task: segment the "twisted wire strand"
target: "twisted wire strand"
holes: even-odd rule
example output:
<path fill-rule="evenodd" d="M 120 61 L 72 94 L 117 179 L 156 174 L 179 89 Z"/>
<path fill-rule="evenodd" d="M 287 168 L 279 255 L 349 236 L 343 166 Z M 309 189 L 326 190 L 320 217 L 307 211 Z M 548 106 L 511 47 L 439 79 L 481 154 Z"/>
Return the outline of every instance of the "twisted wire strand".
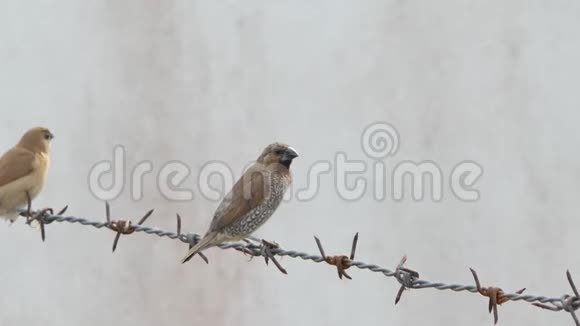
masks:
<path fill-rule="evenodd" d="M 535 295 L 511 293 L 506 293 L 502 296 L 512 301 L 525 301 L 531 303 L 539 303 L 552 305 L 555 311 L 566 310 L 564 301 L 567 295 L 558 298 Z M 416 289 L 422 289 L 431 288 L 443 291 L 448 290 L 456 292 L 465 292 L 477 293 L 478 289 L 472 285 L 451 284 L 439 282 L 433 282 L 426 280 L 414 279 L 409 288 Z M 157 228 L 140 225 L 132 225 L 135 232 L 141 232 L 162 237 L 178 240 L 184 243 L 189 244 L 200 239 L 200 235 L 193 233 L 186 233 L 178 234 L 174 232 L 162 230 Z M 109 226 L 111 222 L 98 222 L 78 217 L 47 214 L 43 218 L 45 223 L 60 222 L 75 223 L 100 229 Z M 281 248 L 273 248 L 270 253 L 279 256 L 287 256 L 317 263 L 324 262 L 324 258 L 320 256 L 292 250 L 285 250 Z M 253 256 L 262 256 L 263 254 L 259 245 L 230 242 L 218 246 L 222 249 L 233 249 L 247 253 Z M 382 274 L 387 277 L 395 277 L 396 272 L 380 266 L 359 261 L 353 261 L 350 265 L 360 269 Z M 580 307 L 580 298 L 575 298 L 571 305 L 577 308 Z"/>

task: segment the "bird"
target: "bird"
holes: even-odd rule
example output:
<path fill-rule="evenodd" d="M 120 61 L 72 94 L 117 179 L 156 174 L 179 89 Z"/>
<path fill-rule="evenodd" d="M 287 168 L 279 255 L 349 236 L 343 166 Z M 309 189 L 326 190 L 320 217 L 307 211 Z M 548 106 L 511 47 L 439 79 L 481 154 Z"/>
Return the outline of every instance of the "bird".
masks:
<path fill-rule="evenodd" d="M 47 173 L 50 163 L 50 158 L 49 153 L 51 140 L 55 137 L 48 128 L 42 127 L 36 127 L 27 131 L 15 146 L 3 154 L 0 158 L 0 217 L 13 223 L 20 214 L 19 210 L 28 204 L 28 199 L 33 200 L 41 191 L 45 182 Z"/>
<path fill-rule="evenodd" d="M 215 212 L 209 228 L 199 242 L 192 246 L 186 256 L 182 260 L 183 264 L 197 253 L 225 242 L 242 240 L 248 237 L 266 222 L 274 213 L 283 199 L 285 192 L 292 183 L 292 177 L 289 169 L 292 162 L 298 155 L 297 151 L 288 145 L 281 143 L 274 143 L 267 146 L 257 159 L 234 185 L 218 206 Z"/>

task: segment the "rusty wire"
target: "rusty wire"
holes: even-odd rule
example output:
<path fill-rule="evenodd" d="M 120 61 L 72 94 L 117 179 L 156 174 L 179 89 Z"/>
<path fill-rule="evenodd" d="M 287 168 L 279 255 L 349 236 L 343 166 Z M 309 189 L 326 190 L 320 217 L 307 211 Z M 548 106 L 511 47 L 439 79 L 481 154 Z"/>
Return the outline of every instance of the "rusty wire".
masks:
<path fill-rule="evenodd" d="M 107 227 L 112 230 L 116 232 L 112 248 L 112 253 L 116 250 L 121 234 L 125 235 L 129 235 L 135 232 L 135 227 L 130 220 L 125 219 L 111 220 L 110 206 L 108 202 L 106 202 L 106 219 L 108 224 Z M 140 219 L 137 225 L 141 225 L 151 216 L 154 211 L 155 210 L 151 209 Z"/>
<path fill-rule="evenodd" d="M 504 292 L 501 288 L 492 286 L 488 287 L 482 287 L 480 283 L 478 275 L 474 269 L 470 268 L 472 274 L 475 282 L 477 290 L 482 296 L 489 298 L 488 308 L 488 312 L 492 313 L 493 310 L 494 320 L 494 324 L 497 324 L 498 320 L 498 314 L 497 305 L 500 305 L 510 300 L 510 299 L 504 296 Z M 527 289 L 523 288 L 515 292 L 517 294 L 521 294 Z"/>
<path fill-rule="evenodd" d="M 328 264 L 336 267 L 337 269 L 338 276 L 341 280 L 343 276 L 350 280 L 353 280 L 345 271 L 352 266 L 352 262 L 355 256 L 356 248 L 358 241 L 358 231 L 354 237 L 352 243 L 350 256 L 343 255 L 331 256 L 327 256 L 324 251 L 321 241 L 315 236 L 314 238 L 318 247 L 320 253 L 324 261 Z"/>
<path fill-rule="evenodd" d="M 565 294 L 558 297 L 552 297 L 537 295 L 527 295 L 521 294 L 525 289 L 512 293 L 506 293 L 499 287 L 481 287 L 476 271 L 470 269 L 476 285 L 464 285 L 430 281 L 419 279 L 419 272 L 403 267 L 408 257 L 404 256 L 394 271 L 376 265 L 354 260 L 358 237 L 358 232 L 353 239 L 350 256 L 343 255 L 335 256 L 327 256 L 319 239 L 315 237 L 321 256 L 290 250 L 282 249 L 278 244 L 262 240 L 260 244 L 253 243 L 249 241 L 225 243 L 217 246 L 222 249 L 233 249 L 255 257 L 264 257 L 266 264 L 271 260 L 282 273 L 287 274 L 286 270 L 280 265 L 275 256 L 296 258 L 317 263 L 324 262 L 337 268 L 339 278 L 345 277 L 352 279 L 345 271 L 351 267 L 382 274 L 387 277 L 394 277 L 401 284 L 394 303 L 398 303 L 405 289 L 424 289 L 431 288 L 443 291 L 465 292 L 478 293 L 489 298 L 488 310 L 494 313 L 494 323 L 497 323 L 497 305 L 510 301 L 524 301 L 532 304 L 537 307 L 553 311 L 563 311 L 571 314 L 576 326 L 580 326 L 576 312 L 580 307 L 580 296 L 568 270 L 567 276 L 573 295 Z M 44 225 L 56 222 L 76 223 L 87 226 L 91 226 L 98 229 L 107 228 L 117 233 L 113 251 L 115 250 L 120 234 L 144 233 L 181 241 L 191 247 L 200 240 L 200 235 L 193 233 L 181 234 L 181 216 L 177 213 L 177 229 L 176 233 L 142 225 L 153 212 L 152 210 L 145 214 L 135 226 L 128 219 L 112 220 L 110 216 L 110 207 L 106 203 L 106 221 L 102 222 L 71 216 L 63 216 L 68 206 L 56 214 L 49 208 L 34 212 L 30 210 L 30 204 L 27 210 L 23 210 L 20 214 L 27 217 L 27 223 L 36 220 L 41 226 L 41 237 L 45 241 L 45 234 Z M 208 262 L 207 257 L 201 255 L 203 259 Z"/>
<path fill-rule="evenodd" d="M 27 205 L 27 209 L 19 214 L 26 217 L 26 224 L 31 225 L 35 220 L 39 225 L 41 233 L 41 238 L 44 243 L 46 238 L 45 225 L 53 222 L 51 221 L 47 221 L 44 217 L 47 215 L 53 215 L 55 211 L 51 208 L 45 208 L 37 212 L 32 212 L 31 207 L 32 206 L 31 197 L 28 191 L 26 191 Z M 61 215 L 65 213 L 68 209 L 68 205 L 67 205 L 59 211 L 56 215 Z"/>

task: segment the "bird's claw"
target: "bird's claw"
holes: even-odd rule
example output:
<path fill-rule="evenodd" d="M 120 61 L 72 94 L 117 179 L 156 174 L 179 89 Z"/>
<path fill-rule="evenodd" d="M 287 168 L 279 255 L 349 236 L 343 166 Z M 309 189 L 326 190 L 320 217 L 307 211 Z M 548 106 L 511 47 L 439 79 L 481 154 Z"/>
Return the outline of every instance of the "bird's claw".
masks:
<path fill-rule="evenodd" d="M 28 215 L 26 224 L 31 225 L 32 222 L 35 221 L 39 222 L 40 220 L 44 220 L 45 215 L 51 215 L 55 214 L 53 208 L 44 208 L 44 209 L 37 211 L 31 211 Z M 47 224 L 49 223 L 44 223 Z"/>
<path fill-rule="evenodd" d="M 273 241 L 271 242 L 265 240 L 261 240 L 262 243 L 260 247 L 260 252 L 263 257 L 264 257 L 266 265 L 270 264 L 269 263 L 269 260 L 273 260 L 272 261 L 276 266 L 283 274 L 287 274 L 287 272 L 280 264 L 276 259 L 275 257 L 275 253 L 272 252 L 275 251 L 273 250 L 281 248 L 279 244 Z"/>
<path fill-rule="evenodd" d="M 40 229 L 41 233 L 41 238 L 44 243 L 45 239 L 45 224 L 48 224 L 52 222 L 46 222 L 45 219 L 46 216 L 54 214 L 54 210 L 51 208 L 45 208 L 43 209 L 35 212 L 31 212 L 30 209 L 28 211 L 26 224 L 36 229 L 37 227 L 34 225 L 32 225 L 32 222 L 36 221 Z"/>
<path fill-rule="evenodd" d="M 249 247 L 256 246 L 256 244 L 251 241 L 255 239 L 248 238 L 241 240 L 247 244 L 247 246 L 242 247 L 240 251 L 245 255 L 243 256 L 250 256 L 248 262 L 253 260 L 255 253 L 250 250 Z"/>

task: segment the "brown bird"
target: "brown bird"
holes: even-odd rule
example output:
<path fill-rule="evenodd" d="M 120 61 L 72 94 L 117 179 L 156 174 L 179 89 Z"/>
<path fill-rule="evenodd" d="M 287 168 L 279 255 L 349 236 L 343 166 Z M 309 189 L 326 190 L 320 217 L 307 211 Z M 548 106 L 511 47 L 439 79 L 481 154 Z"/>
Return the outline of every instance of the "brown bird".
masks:
<path fill-rule="evenodd" d="M 226 197 L 222 200 L 215 213 L 209 229 L 200 241 L 192 247 L 182 261 L 184 263 L 197 253 L 203 250 L 228 241 L 237 241 L 247 238 L 270 218 L 278 207 L 282 200 L 285 192 L 291 183 L 292 179 L 289 169 L 293 159 L 299 156 L 293 148 L 281 143 L 275 143 L 266 147 L 256 161 L 236 183 Z"/>
<path fill-rule="evenodd" d="M 18 216 L 20 209 L 28 204 L 27 192 L 31 200 L 37 196 L 43 187 L 49 165 L 49 154 L 50 142 L 53 138 L 53 134 L 46 128 L 40 127 L 36 127 L 31 129 L 24 134 L 16 146 L 15 146 L 0 157 L 0 217 L 8 220 L 13 223 Z"/>

